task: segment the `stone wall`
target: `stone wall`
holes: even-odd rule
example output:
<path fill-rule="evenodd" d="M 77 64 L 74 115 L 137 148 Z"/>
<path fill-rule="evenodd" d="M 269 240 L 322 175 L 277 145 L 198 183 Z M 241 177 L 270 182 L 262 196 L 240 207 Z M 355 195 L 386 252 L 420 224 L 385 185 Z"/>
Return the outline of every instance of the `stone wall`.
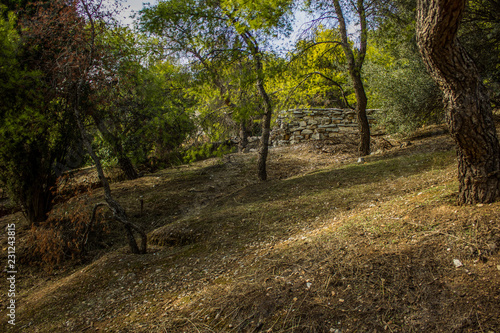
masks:
<path fill-rule="evenodd" d="M 272 132 L 271 139 L 274 146 L 278 146 L 297 143 L 309 140 L 319 140 L 334 136 L 340 133 L 353 132 L 357 132 L 358 128 L 355 111 L 342 109 L 322 109 L 313 108 L 309 109 L 297 109 L 282 111 L 278 114 L 276 125 Z M 367 110 L 368 119 L 370 124 L 374 124 L 375 120 L 373 114 L 376 110 L 370 110 Z"/>

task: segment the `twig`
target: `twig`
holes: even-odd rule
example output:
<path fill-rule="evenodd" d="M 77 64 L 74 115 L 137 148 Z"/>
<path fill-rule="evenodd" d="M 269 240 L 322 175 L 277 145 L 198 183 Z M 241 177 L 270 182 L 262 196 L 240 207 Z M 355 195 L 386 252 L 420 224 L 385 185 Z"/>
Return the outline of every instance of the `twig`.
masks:
<path fill-rule="evenodd" d="M 201 333 L 197 327 L 190 319 L 186 318 L 187 321 L 194 326 L 198 333 Z"/>
<path fill-rule="evenodd" d="M 86 226 L 86 227 L 82 240 L 80 248 L 81 248 L 82 253 L 84 253 L 84 249 L 88 240 L 88 237 L 93 224 L 96 217 L 97 209 L 101 206 L 107 206 L 109 207 L 107 203 L 103 202 L 101 202 L 96 204 L 93 208 L 90 221 L 89 222 Z"/>

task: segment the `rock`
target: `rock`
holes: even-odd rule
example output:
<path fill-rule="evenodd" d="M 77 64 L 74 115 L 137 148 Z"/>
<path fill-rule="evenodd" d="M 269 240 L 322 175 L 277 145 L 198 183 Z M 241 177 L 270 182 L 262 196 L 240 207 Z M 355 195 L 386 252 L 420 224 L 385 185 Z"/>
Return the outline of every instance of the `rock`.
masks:
<path fill-rule="evenodd" d="M 462 267 L 463 265 L 463 263 L 458 259 L 453 259 L 453 263 L 456 268 Z"/>
<path fill-rule="evenodd" d="M 357 129 L 356 119 L 354 110 L 347 110 L 328 108 L 312 108 L 304 109 L 293 109 L 280 111 L 277 121 L 277 126 L 282 128 L 275 138 L 274 144 L 279 146 L 282 139 L 289 140 L 286 144 L 300 142 L 306 140 L 319 140 L 325 137 L 333 137 L 332 133 L 342 132 L 343 133 L 354 133 Z M 366 110 L 369 115 L 369 120 L 372 121 L 374 117 L 373 116 L 376 110 Z"/>

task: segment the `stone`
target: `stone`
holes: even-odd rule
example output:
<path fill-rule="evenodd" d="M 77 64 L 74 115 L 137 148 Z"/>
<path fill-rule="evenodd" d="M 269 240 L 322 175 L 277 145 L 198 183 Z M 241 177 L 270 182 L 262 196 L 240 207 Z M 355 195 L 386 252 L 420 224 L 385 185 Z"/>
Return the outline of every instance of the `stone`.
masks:
<path fill-rule="evenodd" d="M 281 142 L 292 143 L 287 140 L 293 140 L 293 142 L 300 142 L 304 140 L 318 140 L 327 137 L 333 137 L 337 133 L 352 133 L 357 130 L 357 120 L 355 111 L 351 109 L 347 110 L 327 108 L 313 108 L 305 109 L 302 108 L 298 109 L 284 110 L 279 112 L 276 126 L 282 130 L 274 136 L 274 144 L 281 144 Z M 377 110 L 367 109 L 368 120 L 370 124 L 376 123 L 374 115 Z"/>
<path fill-rule="evenodd" d="M 340 124 L 338 128 L 339 130 L 339 132 L 345 133 L 349 133 L 355 131 L 355 128 L 347 126 L 343 125 L 345 124 Z"/>

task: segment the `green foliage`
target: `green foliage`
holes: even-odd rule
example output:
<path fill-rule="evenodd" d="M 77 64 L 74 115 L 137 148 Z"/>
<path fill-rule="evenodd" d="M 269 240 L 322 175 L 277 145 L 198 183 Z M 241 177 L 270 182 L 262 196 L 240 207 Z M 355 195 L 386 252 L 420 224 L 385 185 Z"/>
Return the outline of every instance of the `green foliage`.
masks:
<path fill-rule="evenodd" d="M 194 129 L 189 110 L 193 102 L 186 92 L 191 80 L 190 75 L 183 67 L 171 61 L 154 62 L 149 53 L 149 44 L 142 35 L 136 34 L 126 28 L 119 28 L 114 30 L 110 30 L 104 38 L 109 59 L 106 64 L 106 69 L 111 75 L 110 83 L 94 93 L 95 97 L 93 117 L 100 134 L 98 150 L 105 163 L 110 164 L 126 157 L 136 166 L 154 163 L 170 164 L 169 157 Z"/>
<path fill-rule="evenodd" d="M 369 47 L 368 52 L 368 59 L 365 69 L 369 84 L 367 89 L 370 97 L 371 107 L 381 109 L 376 115 L 380 124 L 390 132 L 410 133 L 422 125 L 441 122 L 443 115 L 443 106 L 441 100 L 441 93 L 427 72 L 418 53 L 409 53 L 396 58 L 382 48 Z"/>
<path fill-rule="evenodd" d="M 221 142 L 211 143 L 207 143 L 190 147 L 184 152 L 183 157 L 183 161 L 186 163 L 192 163 L 201 160 L 213 157 L 221 157 L 229 153 L 234 152 L 234 147 L 232 146 L 230 141 L 223 141 Z"/>
<path fill-rule="evenodd" d="M 489 90 L 492 103 L 497 107 L 500 106 L 500 0 L 474 0 L 470 2 L 463 19 L 459 33 L 460 40 L 467 49 L 477 65 L 486 85 Z"/>
<path fill-rule="evenodd" d="M 364 68 L 367 82 L 367 91 L 371 108 L 377 108 L 383 111 L 376 114 L 381 125 L 391 132 L 410 133 L 422 125 L 441 122 L 443 117 L 443 105 L 440 91 L 426 70 L 416 45 L 414 20 L 415 4 L 406 0 L 402 0 L 393 4 L 392 12 L 379 21 L 378 29 L 371 34 L 370 46 L 367 51 L 367 62 Z"/>
<path fill-rule="evenodd" d="M 311 40 L 299 40 L 296 44 L 294 54 L 291 55 L 292 60 L 287 69 L 275 84 L 281 87 L 280 98 L 284 108 L 311 107 L 347 107 L 355 101 L 355 96 L 349 81 L 344 53 L 339 43 L 340 37 L 337 30 L 320 27 L 314 34 Z"/>
<path fill-rule="evenodd" d="M 0 143 L 0 183 L 8 192 L 11 199 L 22 207 L 25 214 L 30 222 L 38 222 L 44 220 L 51 206 L 52 196 L 51 192 L 57 177 L 57 166 L 64 163 L 67 152 L 72 145 L 74 134 L 71 119 L 67 114 L 64 101 L 60 100 L 47 98 L 44 80 L 44 75 L 41 71 L 22 65 L 20 59 L 24 59 L 29 56 L 24 54 L 25 50 L 16 30 L 16 19 L 10 12 L 7 19 L 0 17 L 0 94 L 3 99 L 0 108 Z"/>
<path fill-rule="evenodd" d="M 238 0 L 222 0 L 220 5 L 223 10 L 232 17 L 238 17 L 237 22 L 233 22 L 234 26 L 239 33 L 251 30 L 259 30 L 265 34 L 277 37 L 279 33 L 286 35 L 290 33 L 292 28 L 290 18 L 293 2 L 289 0 L 256 0 L 252 1 Z"/>
<path fill-rule="evenodd" d="M 190 91 L 197 102 L 195 110 L 199 126 L 205 139 L 212 141 L 220 141 L 237 134 L 240 124 L 262 116 L 265 102 L 260 91 L 256 88 L 257 82 L 262 82 L 261 87 L 267 87 L 266 82 L 273 73 L 270 66 L 264 66 L 273 47 L 270 42 L 279 35 L 287 35 L 290 31 L 289 15 L 291 11 L 292 2 L 287 0 L 259 1 L 250 2 L 246 1 L 228 0 L 217 2 L 205 0 L 199 1 L 189 1 L 169 0 L 142 11 L 141 24 L 143 30 L 155 34 L 162 46 L 170 53 L 174 53 L 191 62 L 191 68 L 195 74 L 196 84 Z"/>

